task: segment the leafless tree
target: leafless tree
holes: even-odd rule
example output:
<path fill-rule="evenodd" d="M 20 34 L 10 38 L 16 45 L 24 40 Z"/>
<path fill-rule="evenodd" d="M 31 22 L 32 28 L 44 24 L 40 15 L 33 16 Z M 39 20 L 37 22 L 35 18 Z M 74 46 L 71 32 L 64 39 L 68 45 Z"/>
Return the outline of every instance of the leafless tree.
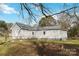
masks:
<path fill-rule="evenodd" d="M 66 13 L 71 19 L 73 16 L 74 14 L 74 18 L 75 16 L 79 22 L 79 18 L 77 14 L 77 10 L 79 7 L 77 4 L 71 4 L 74 5 L 69 8 L 67 8 L 67 4 L 64 3 L 63 6 L 63 10 L 60 11 L 60 12 L 53 14 L 53 10 L 52 12 L 51 9 L 47 8 L 48 7 L 41 3 L 28 3 L 30 4 L 26 3 L 20 3 L 21 11 L 22 18 L 24 19 L 26 19 L 24 18 L 28 16 L 24 16 L 24 13 L 27 13 L 29 17 L 28 17 L 27 21 L 28 20 L 30 24 L 33 20 L 34 21 L 37 22 L 37 17 L 38 19 L 37 15 L 38 17 L 37 13 L 34 13 L 32 9 L 38 8 L 38 11 L 40 11 L 40 13 L 46 17 L 50 15 L 51 16 L 63 13 Z M 73 15 L 71 14 L 73 13 Z M 67 20 L 67 19 L 66 18 L 66 20 Z M 68 20 L 69 22 L 69 19 Z M 70 19 L 70 21 L 71 21 L 71 20 Z"/>
<path fill-rule="evenodd" d="M 46 17 L 47 16 L 53 13 L 46 7 L 46 6 L 41 3 L 28 3 L 30 4 L 26 3 L 20 3 L 21 8 L 21 12 L 22 18 L 26 17 L 24 15 L 25 11 L 29 16 L 29 21 L 30 23 L 33 19 L 36 23 L 37 22 L 36 17 L 37 16 L 34 12 L 33 14 L 33 10 L 32 9 L 38 8 L 38 9 L 40 12 L 41 13 Z M 32 7 L 33 5 L 33 8 Z"/>

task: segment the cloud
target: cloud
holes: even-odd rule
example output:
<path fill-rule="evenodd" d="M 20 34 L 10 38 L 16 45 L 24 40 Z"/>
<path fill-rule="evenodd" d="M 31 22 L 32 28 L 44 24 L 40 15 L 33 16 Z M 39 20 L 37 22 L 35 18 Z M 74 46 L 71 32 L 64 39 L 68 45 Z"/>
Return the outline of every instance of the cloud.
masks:
<path fill-rule="evenodd" d="M 10 7 L 6 4 L 0 4 L 0 11 L 6 14 L 14 14 L 12 13 L 18 14 L 18 13 L 14 8 Z"/>

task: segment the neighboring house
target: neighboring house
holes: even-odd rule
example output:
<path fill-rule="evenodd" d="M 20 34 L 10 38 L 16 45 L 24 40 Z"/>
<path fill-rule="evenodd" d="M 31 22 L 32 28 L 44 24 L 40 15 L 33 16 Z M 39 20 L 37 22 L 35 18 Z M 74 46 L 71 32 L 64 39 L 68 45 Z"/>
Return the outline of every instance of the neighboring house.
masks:
<path fill-rule="evenodd" d="M 11 28 L 11 35 L 13 39 L 21 39 L 34 38 L 38 38 L 38 39 L 42 38 L 55 39 L 67 39 L 67 31 L 63 30 L 61 30 L 61 27 L 56 25 L 57 26 L 53 26 L 39 27 L 32 27 L 24 24 L 18 23 L 17 23 L 13 24 L 13 26 Z"/>

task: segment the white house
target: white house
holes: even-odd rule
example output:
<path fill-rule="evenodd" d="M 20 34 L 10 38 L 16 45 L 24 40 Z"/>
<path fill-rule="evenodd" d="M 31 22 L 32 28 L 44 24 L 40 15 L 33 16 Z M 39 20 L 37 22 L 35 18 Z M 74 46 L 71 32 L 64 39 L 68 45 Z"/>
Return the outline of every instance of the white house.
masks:
<path fill-rule="evenodd" d="M 21 39 L 34 38 L 40 38 L 38 39 L 42 38 L 55 39 L 67 39 L 67 31 L 63 30 L 61 30 L 61 27 L 56 25 L 57 26 L 53 26 L 39 27 L 32 27 L 24 24 L 18 23 L 17 23 L 13 24 L 13 26 L 11 28 L 11 35 L 13 39 L 20 39 L 21 37 Z"/>

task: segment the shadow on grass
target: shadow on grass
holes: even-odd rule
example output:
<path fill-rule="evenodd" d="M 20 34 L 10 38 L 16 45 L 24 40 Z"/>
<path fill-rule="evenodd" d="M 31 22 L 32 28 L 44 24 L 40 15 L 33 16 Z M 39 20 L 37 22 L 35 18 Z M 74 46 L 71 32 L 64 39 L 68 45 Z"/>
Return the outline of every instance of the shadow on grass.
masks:
<path fill-rule="evenodd" d="M 77 54 L 77 52 L 79 53 L 79 52 L 78 52 L 79 50 L 78 49 L 77 50 L 76 49 L 74 49 L 74 47 L 73 48 L 70 46 L 69 45 L 66 45 L 66 48 L 65 45 L 62 44 L 46 43 L 46 42 L 36 42 L 36 41 L 24 42 L 24 43 L 22 42 L 21 43 L 16 43 L 15 41 L 14 43 L 11 43 L 11 45 L 9 46 L 9 48 L 6 54 L 7 56 L 38 56 L 39 55 L 39 56 L 70 56 L 71 55 L 73 56 L 73 55 L 79 55 L 79 54 Z M 68 47 L 71 47 L 71 48 L 68 48 Z M 71 48 L 72 48 L 72 49 Z"/>

